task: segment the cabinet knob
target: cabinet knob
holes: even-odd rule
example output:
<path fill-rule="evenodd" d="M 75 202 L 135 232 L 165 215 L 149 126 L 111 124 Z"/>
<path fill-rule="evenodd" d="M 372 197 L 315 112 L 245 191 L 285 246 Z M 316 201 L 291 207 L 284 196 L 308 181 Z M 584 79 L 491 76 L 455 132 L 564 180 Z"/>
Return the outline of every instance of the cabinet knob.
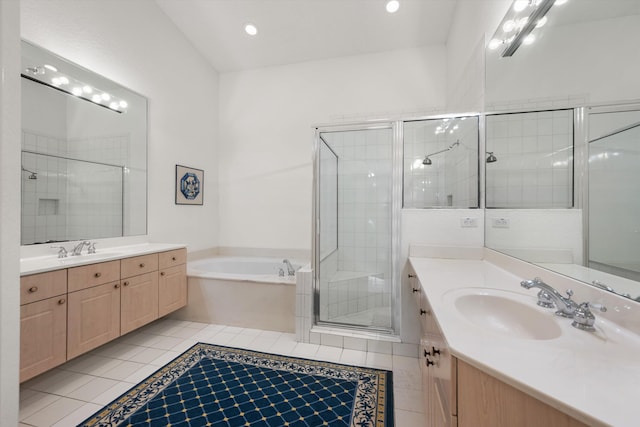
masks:
<path fill-rule="evenodd" d="M 38 291 L 38 287 L 36 286 L 32 286 L 34 287 L 29 288 L 28 292 L 33 293 L 34 293 Z"/>
<path fill-rule="evenodd" d="M 115 284 L 114 287 L 115 289 L 119 289 L 120 288 L 120 284 Z"/>
<path fill-rule="evenodd" d="M 408 277 L 409 278 L 414 278 L 417 277 L 413 274 L 410 274 L 409 272 Z"/>
<path fill-rule="evenodd" d="M 426 364 L 427 366 L 431 366 L 435 364 L 435 363 L 427 358 L 426 360 Z"/>
<path fill-rule="evenodd" d="M 97 278 L 101 277 L 101 273 L 100 272 L 96 272 L 94 275 L 95 278 Z"/>
<path fill-rule="evenodd" d="M 172 261 L 176 261 L 176 257 L 174 255 L 172 258 Z"/>
<path fill-rule="evenodd" d="M 128 286 L 130 284 L 129 281 L 127 281 L 123 282 L 124 287 L 125 286 Z"/>
<path fill-rule="evenodd" d="M 420 291 L 420 289 L 412 288 L 412 292 L 415 293 Z"/>
<path fill-rule="evenodd" d="M 162 276 L 165 276 L 165 272 L 160 272 L 161 277 Z"/>
<path fill-rule="evenodd" d="M 427 313 L 427 311 L 423 309 L 420 309 L 420 314 L 421 316 Z"/>
<path fill-rule="evenodd" d="M 435 347 L 432 346 L 432 352 L 434 356 L 436 355 L 440 355 L 440 350 L 435 348 Z"/>
<path fill-rule="evenodd" d="M 59 300 L 58 303 L 60 305 L 61 305 L 65 304 L 66 300 L 66 299 L 63 298 Z"/>
<path fill-rule="evenodd" d="M 140 263 L 139 266 L 140 268 L 144 268 L 145 266 L 145 264 L 144 263 Z"/>

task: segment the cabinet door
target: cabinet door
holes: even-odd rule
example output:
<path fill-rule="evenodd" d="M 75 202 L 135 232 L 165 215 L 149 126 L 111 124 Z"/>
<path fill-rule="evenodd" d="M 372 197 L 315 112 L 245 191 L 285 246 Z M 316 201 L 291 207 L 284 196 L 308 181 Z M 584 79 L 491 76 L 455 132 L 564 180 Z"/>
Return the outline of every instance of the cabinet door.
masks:
<path fill-rule="evenodd" d="M 114 282 L 71 293 L 68 294 L 68 332 L 67 351 L 69 359 L 73 358 L 118 337 L 120 333 L 120 282 Z"/>
<path fill-rule="evenodd" d="M 182 307 L 186 306 L 187 302 L 187 289 L 186 264 L 161 270 L 159 280 L 159 316 L 161 317 Z"/>
<path fill-rule="evenodd" d="M 158 318 L 158 276 L 157 272 L 152 272 L 123 280 L 121 290 L 121 327 L 120 331 L 123 335 L 148 323 Z"/>
<path fill-rule="evenodd" d="M 20 383 L 27 380 L 66 361 L 67 304 L 66 295 L 60 296 L 21 306 L 20 345 Z"/>

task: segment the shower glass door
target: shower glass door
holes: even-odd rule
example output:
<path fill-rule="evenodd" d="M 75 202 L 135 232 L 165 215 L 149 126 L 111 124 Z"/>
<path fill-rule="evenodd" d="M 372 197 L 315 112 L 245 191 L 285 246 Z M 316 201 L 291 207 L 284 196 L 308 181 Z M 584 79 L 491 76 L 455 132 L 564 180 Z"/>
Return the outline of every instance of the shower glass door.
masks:
<path fill-rule="evenodd" d="M 317 323 L 348 326 L 389 331 L 393 329 L 393 242 L 393 130 L 390 126 L 383 128 L 318 132 L 318 140 L 316 188 L 316 302 L 315 306 Z"/>

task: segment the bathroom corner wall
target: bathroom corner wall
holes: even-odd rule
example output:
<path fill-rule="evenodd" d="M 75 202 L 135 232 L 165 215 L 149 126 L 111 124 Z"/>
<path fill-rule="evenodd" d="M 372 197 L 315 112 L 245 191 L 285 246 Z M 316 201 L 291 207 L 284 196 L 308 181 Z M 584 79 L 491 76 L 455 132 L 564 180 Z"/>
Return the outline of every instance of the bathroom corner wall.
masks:
<path fill-rule="evenodd" d="M 80 2 L 73 0 L 21 0 L 22 37 L 123 85 L 149 98 L 148 138 L 148 241 L 186 243 L 191 251 L 218 247 L 218 74 L 195 49 L 153 1 L 104 1 L 88 0 Z M 175 164 L 194 167 L 205 171 L 204 206 L 175 206 L 174 193 Z"/>
<path fill-rule="evenodd" d="M 270 247 L 307 248 L 311 247 L 312 124 L 365 120 L 371 118 L 410 116 L 445 105 L 445 70 L 446 52 L 442 45 L 310 62 L 239 72 L 222 73 L 220 77 L 220 157 L 226 160 L 220 165 L 220 203 L 221 245 L 235 247 Z"/>
<path fill-rule="evenodd" d="M 20 174 L 20 123 L 21 119 L 20 78 L 20 41 L 19 4 L 18 0 L 2 0 L 0 4 L 0 142 L 0 220 L 0 311 L 0 426 L 18 426 L 19 386 L 19 310 L 19 279 L 20 211 L 20 191 L 16 189 L 17 178 Z"/>

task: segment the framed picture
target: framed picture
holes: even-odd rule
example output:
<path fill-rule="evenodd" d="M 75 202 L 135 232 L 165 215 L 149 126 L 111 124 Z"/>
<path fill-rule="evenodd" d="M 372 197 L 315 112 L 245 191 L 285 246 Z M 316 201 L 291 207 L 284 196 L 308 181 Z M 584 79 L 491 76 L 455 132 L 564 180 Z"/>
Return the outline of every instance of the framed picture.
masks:
<path fill-rule="evenodd" d="M 175 188 L 175 203 L 179 205 L 203 205 L 204 175 L 204 171 L 202 170 L 180 165 L 176 165 L 176 173 L 175 177 L 176 181 Z"/>

